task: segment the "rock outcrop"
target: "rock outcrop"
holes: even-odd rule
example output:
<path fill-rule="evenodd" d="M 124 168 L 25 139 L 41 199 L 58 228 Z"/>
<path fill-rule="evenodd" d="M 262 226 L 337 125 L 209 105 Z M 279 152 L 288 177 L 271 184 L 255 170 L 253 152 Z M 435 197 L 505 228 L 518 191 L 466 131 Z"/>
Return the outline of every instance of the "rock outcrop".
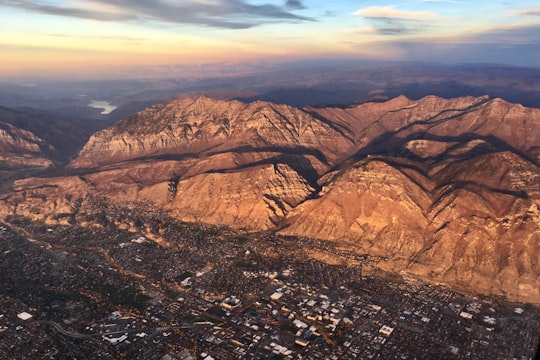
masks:
<path fill-rule="evenodd" d="M 389 154 L 399 151 L 403 152 L 407 150 L 407 143 L 411 148 L 429 149 L 429 153 L 417 154 L 421 160 L 439 155 L 444 156 L 453 154 L 444 152 L 453 149 L 453 145 L 475 141 L 485 143 L 493 147 L 488 151 L 499 150 L 513 151 L 539 164 L 540 124 L 540 109 L 524 107 L 518 104 L 512 104 L 499 99 L 466 97 L 454 99 L 443 99 L 433 96 L 414 101 L 402 96 L 383 103 L 366 103 L 353 108 L 343 109 L 337 108 L 305 109 L 315 116 L 324 118 L 347 130 L 357 142 L 358 155 Z M 478 152 L 472 152 L 468 155 L 476 156 Z"/>

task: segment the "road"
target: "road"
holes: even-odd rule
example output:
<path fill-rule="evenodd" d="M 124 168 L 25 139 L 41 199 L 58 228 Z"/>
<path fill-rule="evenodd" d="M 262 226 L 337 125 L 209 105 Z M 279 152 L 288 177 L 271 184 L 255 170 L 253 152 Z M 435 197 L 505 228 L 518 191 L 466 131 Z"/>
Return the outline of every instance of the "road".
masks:
<path fill-rule="evenodd" d="M 32 322 L 32 324 L 44 324 L 52 326 L 56 331 L 66 336 L 77 339 L 83 340 L 87 340 L 92 338 L 92 336 L 70 331 L 65 330 L 61 325 L 53 321 L 39 320 L 37 320 Z"/>

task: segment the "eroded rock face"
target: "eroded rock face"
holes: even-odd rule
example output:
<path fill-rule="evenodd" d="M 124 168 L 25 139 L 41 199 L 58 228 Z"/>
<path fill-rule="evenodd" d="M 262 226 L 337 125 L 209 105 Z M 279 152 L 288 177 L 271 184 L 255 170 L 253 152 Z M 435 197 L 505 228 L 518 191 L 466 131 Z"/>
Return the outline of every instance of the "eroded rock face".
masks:
<path fill-rule="evenodd" d="M 254 231 L 272 229 L 282 221 L 288 213 L 315 190 L 310 184 L 288 165 L 279 164 L 254 167 L 243 171 L 209 173 L 197 175 L 179 182 L 174 198 L 167 207 L 175 217 L 188 221 L 198 221 L 214 224 L 225 224 L 238 228 Z"/>
<path fill-rule="evenodd" d="M 384 160 L 370 159 L 356 164 L 347 170 L 337 173 L 331 173 L 321 180 L 325 183 L 317 198 L 307 201 L 296 208 L 290 215 L 290 226 L 281 232 L 288 235 L 309 236 L 358 244 L 364 252 L 376 251 L 378 255 L 388 255 L 388 245 L 391 244 L 396 254 L 403 253 L 405 248 L 411 248 L 405 252 L 412 253 L 417 246 L 411 238 L 421 236 L 428 223 L 424 211 L 430 204 L 430 198 L 422 188 L 393 166 L 387 164 Z M 424 179 L 425 185 L 430 186 L 428 179 Z"/>
<path fill-rule="evenodd" d="M 204 98 L 185 98 L 160 105 L 153 106 L 127 119 L 108 129 L 95 133 L 71 165 L 74 168 L 83 168 L 152 156 L 210 156 L 222 153 L 241 154 L 255 152 L 295 153 L 312 157 L 315 161 L 313 165 L 320 172 L 324 171 L 350 150 L 352 143 L 329 125 L 298 109 L 285 105 L 279 105 L 263 102 L 247 104 L 235 101 L 223 101 Z"/>
<path fill-rule="evenodd" d="M 47 153 L 54 150 L 52 146 L 42 139 L 30 132 L 16 127 L 10 124 L 0 121 L 0 167 L 16 168 L 35 167 L 46 167 L 51 165 L 52 161 L 48 158 Z"/>
<path fill-rule="evenodd" d="M 362 252 L 389 258 L 393 261 L 380 263 L 381 267 L 394 271 L 405 271 L 433 281 L 444 282 L 474 291 L 503 293 L 510 298 L 536 302 L 540 299 L 540 267 L 537 260 L 540 256 L 540 218 L 537 210 L 540 205 L 540 174 L 537 166 L 512 153 L 502 152 L 483 155 L 444 167 L 433 174 L 408 167 L 410 164 L 386 158 L 370 157 L 337 174 L 329 174 L 331 179 L 317 198 L 306 201 L 291 212 L 288 218 L 290 225 L 280 232 L 287 235 L 318 237 L 340 242 L 352 243 Z"/>
<path fill-rule="evenodd" d="M 447 100 L 431 96 L 415 101 L 401 97 L 382 103 L 370 103 L 347 109 L 301 109 L 261 102 L 248 104 L 200 98 L 186 98 L 155 106 L 94 135 L 71 165 L 66 177 L 19 180 L 11 193 L 0 196 L 0 215 L 19 214 L 54 222 L 73 221 L 91 199 L 96 196 L 117 204 L 140 203 L 160 209 L 181 220 L 223 225 L 253 231 L 274 229 L 285 235 L 308 236 L 339 242 L 350 250 L 388 258 L 380 267 L 396 272 L 403 271 L 426 279 L 477 292 L 503 294 L 514 300 L 540 302 L 540 170 L 540 110 L 526 108 L 496 99 L 467 97 Z"/>
<path fill-rule="evenodd" d="M 421 158 L 432 157 L 439 155 L 452 155 L 445 150 L 452 150 L 452 145 L 462 144 L 473 141 L 480 141 L 498 149 L 516 152 L 538 163 L 540 159 L 538 150 L 540 142 L 540 109 L 526 108 L 517 104 L 512 104 L 499 99 L 466 97 L 453 99 L 442 99 L 431 95 L 415 102 L 403 96 L 382 103 L 366 103 L 350 109 L 327 108 L 319 109 L 311 108 L 305 109 L 314 115 L 325 118 L 348 130 L 357 141 L 359 154 L 364 155 L 378 153 L 387 153 L 399 150 L 403 151 L 408 142 L 421 140 L 416 145 L 412 142 L 409 146 L 414 148 L 428 140 L 431 148 L 428 153 L 418 154 Z M 423 146 L 425 152 L 427 146 Z"/>

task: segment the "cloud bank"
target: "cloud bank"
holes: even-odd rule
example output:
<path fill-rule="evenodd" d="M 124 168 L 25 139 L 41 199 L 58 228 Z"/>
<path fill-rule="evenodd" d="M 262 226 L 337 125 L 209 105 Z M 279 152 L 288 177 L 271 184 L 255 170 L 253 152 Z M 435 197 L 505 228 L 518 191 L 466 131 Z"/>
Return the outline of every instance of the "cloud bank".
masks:
<path fill-rule="evenodd" d="M 354 14 L 361 16 L 372 26 L 372 34 L 391 36 L 398 36 L 422 33 L 431 27 L 428 22 L 436 19 L 440 19 L 439 15 L 435 13 L 427 11 L 409 11 L 399 10 L 394 6 L 369 6 L 355 11 Z"/>
<path fill-rule="evenodd" d="M 296 14 L 292 11 L 305 9 L 303 2 L 299 0 L 288 0 L 281 6 L 270 4 L 252 4 L 244 0 L 185 0 L 174 2 L 163 0 L 111 0 L 71 1 L 66 5 L 36 0 L 0 0 L 0 5 L 8 6 L 44 14 L 104 21 L 156 21 L 177 24 L 182 24 L 231 29 L 243 29 L 269 23 L 276 23 L 313 21 L 314 19 Z"/>

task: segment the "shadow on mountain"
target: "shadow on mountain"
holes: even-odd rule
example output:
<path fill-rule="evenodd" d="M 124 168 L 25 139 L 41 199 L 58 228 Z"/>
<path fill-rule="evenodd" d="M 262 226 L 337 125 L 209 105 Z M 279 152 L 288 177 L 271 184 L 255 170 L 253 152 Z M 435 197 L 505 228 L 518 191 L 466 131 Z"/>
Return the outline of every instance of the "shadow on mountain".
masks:
<path fill-rule="evenodd" d="M 317 182 L 319 176 L 316 170 L 308 159 L 300 155 L 282 154 L 284 155 L 275 156 L 270 158 L 244 164 L 234 167 L 223 169 L 218 169 L 206 171 L 205 173 L 230 173 L 240 171 L 246 169 L 263 165 L 272 165 L 285 164 L 289 166 L 309 182 L 308 183 L 318 191 L 320 187 Z"/>
<path fill-rule="evenodd" d="M 503 189 L 490 187 L 475 181 L 456 181 L 439 185 L 438 188 L 449 187 L 449 189 L 444 191 L 439 197 L 443 197 L 449 194 L 458 190 L 467 190 L 476 193 L 477 195 L 482 196 L 480 192 L 474 188 L 476 188 L 482 191 L 492 192 L 515 197 L 522 199 L 528 199 L 529 197 L 528 193 L 523 190 L 517 190 Z"/>

